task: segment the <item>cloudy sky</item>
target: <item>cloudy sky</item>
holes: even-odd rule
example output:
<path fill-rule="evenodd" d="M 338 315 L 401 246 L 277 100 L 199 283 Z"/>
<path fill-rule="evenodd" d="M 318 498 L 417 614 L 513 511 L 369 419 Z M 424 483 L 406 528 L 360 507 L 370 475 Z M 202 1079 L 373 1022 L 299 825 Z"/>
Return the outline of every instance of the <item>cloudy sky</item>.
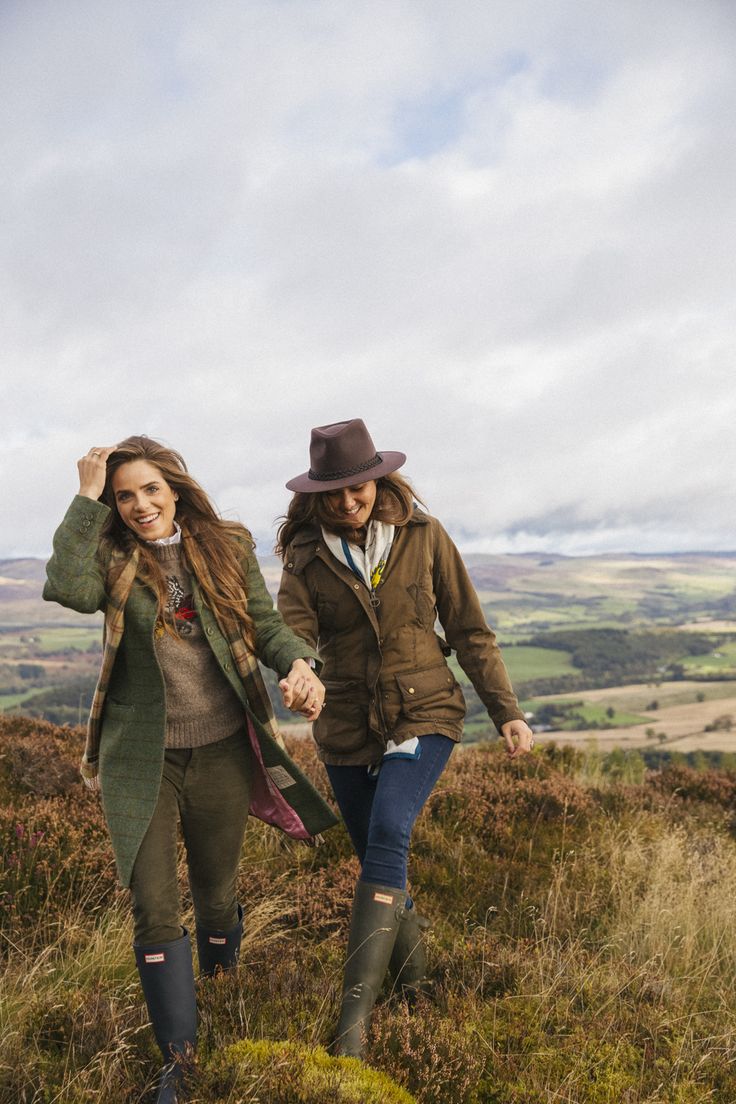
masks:
<path fill-rule="evenodd" d="M 555 550 L 570 553 L 734 548 L 735 483 L 736 5 L 729 0 L 309 0 L 130 0 L 5 0 L 0 7 L 0 208 L 0 317 L 3 431 L 0 437 L 0 556 L 46 555 L 52 532 L 76 487 L 76 459 L 90 447 L 142 431 L 176 446 L 224 513 L 247 522 L 267 552 L 288 497 L 283 482 L 306 468 L 310 426 L 363 415 L 379 448 L 404 450 L 407 473 L 465 550 Z"/>

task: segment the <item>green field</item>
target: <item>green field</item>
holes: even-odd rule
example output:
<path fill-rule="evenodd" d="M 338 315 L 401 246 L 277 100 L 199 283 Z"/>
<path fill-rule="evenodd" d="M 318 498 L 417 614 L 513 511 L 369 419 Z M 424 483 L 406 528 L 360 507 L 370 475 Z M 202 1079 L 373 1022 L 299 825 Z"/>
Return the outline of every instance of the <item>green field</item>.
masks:
<path fill-rule="evenodd" d="M 573 707 L 574 716 L 555 724 L 555 729 L 562 731 L 574 731 L 577 726 L 576 720 L 581 717 L 588 727 L 608 727 L 619 728 L 648 723 L 647 716 L 621 710 L 607 702 L 594 702 L 586 701 L 579 705 L 581 698 L 555 698 L 555 702 L 561 709 L 567 706 Z M 534 699 L 520 703 L 524 711 L 535 713 L 552 699 Z M 609 716 L 607 712 L 608 708 L 614 708 L 613 716 Z"/>
<path fill-rule="evenodd" d="M 726 672 L 736 671 L 736 641 L 729 641 L 716 648 L 711 654 L 699 656 L 688 656 L 683 662 L 686 668 L 702 673 L 708 673 L 713 672 L 722 674 Z"/>
<path fill-rule="evenodd" d="M 538 678 L 548 678 L 575 673 L 575 669 L 571 664 L 569 654 L 563 650 L 551 649 L 533 646 L 506 645 L 502 647 L 503 658 L 510 675 L 512 682 L 520 682 Z M 463 685 L 468 685 L 468 679 L 460 667 L 454 654 L 449 661 L 450 665 L 458 680 Z"/>
<path fill-rule="evenodd" d="M 85 652 L 92 644 L 100 642 L 101 638 L 100 626 L 94 628 L 76 627 L 43 628 L 34 632 L 34 637 L 39 641 L 38 650 L 45 655 L 66 650 L 72 648 Z"/>
<path fill-rule="evenodd" d="M 516 645 L 503 648 L 503 657 L 513 682 L 527 681 L 532 679 L 554 677 L 575 673 L 576 669 L 572 666 L 569 653 L 561 650 Z"/>
<path fill-rule="evenodd" d="M 4 694 L 0 694 L 0 712 L 6 713 L 13 711 L 19 704 L 27 704 L 33 696 L 50 688 L 44 687 L 43 690 L 36 688 L 18 693 Z"/>
<path fill-rule="evenodd" d="M 0 633 L 0 654 L 17 657 L 31 654 L 35 656 L 48 655 L 73 649 L 84 652 L 93 644 L 101 642 L 101 625 L 87 626 L 48 626 L 8 630 Z"/>

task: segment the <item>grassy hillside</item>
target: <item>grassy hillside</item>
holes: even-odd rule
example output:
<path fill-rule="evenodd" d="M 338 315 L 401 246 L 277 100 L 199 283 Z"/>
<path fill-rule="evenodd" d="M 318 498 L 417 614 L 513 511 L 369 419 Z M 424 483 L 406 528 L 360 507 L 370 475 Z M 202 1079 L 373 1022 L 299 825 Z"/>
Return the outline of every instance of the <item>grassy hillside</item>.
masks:
<path fill-rule="evenodd" d="M 357 870 L 343 828 L 332 830 L 319 850 L 286 845 L 274 831 L 253 822 L 244 849 L 239 889 L 247 913 L 243 955 L 236 975 L 200 982 L 201 1044 L 189 1081 L 197 1104 L 316 1104 L 364 1101 L 431 1104 L 730 1104 L 736 1097 L 736 935 L 731 910 L 736 887 L 736 844 L 732 836 L 736 774 L 675 768 L 649 775 L 600 770 L 600 759 L 548 745 L 518 764 L 507 761 L 496 746 L 457 752 L 416 828 L 412 877 L 417 906 L 433 921 L 429 937 L 434 990 L 413 1013 L 387 988 L 380 999 L 367 1055 L 374 1074 L 352 1061 L 329 1059 L 323 1051 L 335 1022 L 350 897 Z M 20 718 L 0 718 L 0 1103 L 143 1104 L 156 1057 L 134 974 L 126 896 L 117 890 L 99 806 L 75 778 L 82 733 Z M 293 742 L 291 751 L 321 789 L 325 779 L 308 740 Z"/>

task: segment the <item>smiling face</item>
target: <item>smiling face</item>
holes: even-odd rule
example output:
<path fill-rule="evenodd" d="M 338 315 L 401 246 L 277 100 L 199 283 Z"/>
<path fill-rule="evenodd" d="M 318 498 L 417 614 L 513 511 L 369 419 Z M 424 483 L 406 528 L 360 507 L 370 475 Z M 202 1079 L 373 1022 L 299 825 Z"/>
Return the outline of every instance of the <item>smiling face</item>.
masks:
<path fill-rule="evenodd" d="M 171 488 L 157 467 L 142 459 L 121 464 L 113 473 L 111 484 L 115 502 L 121 521 L 141 539 L 151 541 L 171 536 L 175 533 L 174 518 L 178 496 Z"/>
<path fill-rule="evenodd" d="M 330 510 L 341 525 L 357 529 L 364 527 L 368 522 L 376 500 L 376 483 L 373 479 L 366 482 L 330 492 L 324 492 L 329 502 Z"/>

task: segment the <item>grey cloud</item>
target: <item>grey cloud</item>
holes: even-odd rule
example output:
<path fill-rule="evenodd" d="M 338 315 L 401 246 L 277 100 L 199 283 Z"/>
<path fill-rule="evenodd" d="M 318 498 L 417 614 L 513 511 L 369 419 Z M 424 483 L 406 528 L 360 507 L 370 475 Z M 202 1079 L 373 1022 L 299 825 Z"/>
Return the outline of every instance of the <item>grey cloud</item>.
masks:
<path fill-rule="evenodd" d="M 408 469 L 432 507 L 469 546 L 586 548 L 725 547 L 732 543 L 733 359 L 734 156 L 729 127 L 735 96 L 733 19 L 728 4 L 532 2 L 499 5 L 382 3 L 211 4 L 128 5 L 99 20 L 96 6 L 80 0 L 67 18 L 56 5 L 15 6 L 0 41 L 0 124 L 9 156 L 0 172 L 0 197 L 9 222 L 0 274 L 6 431 L 0 449 L 2 555 L 47 550 L 53 525 L 73 487 L 74 461 L 89 445 L 143 430 L 177 445 L 223 509 L 237 513 L 270 545 L 273 519 L 286 505 L 283 481 L 304 467 L 310 426 L 361 413 L 385 446 L 409 453 Z M 432 104 L 448 112 L 432 132 Z"/>

